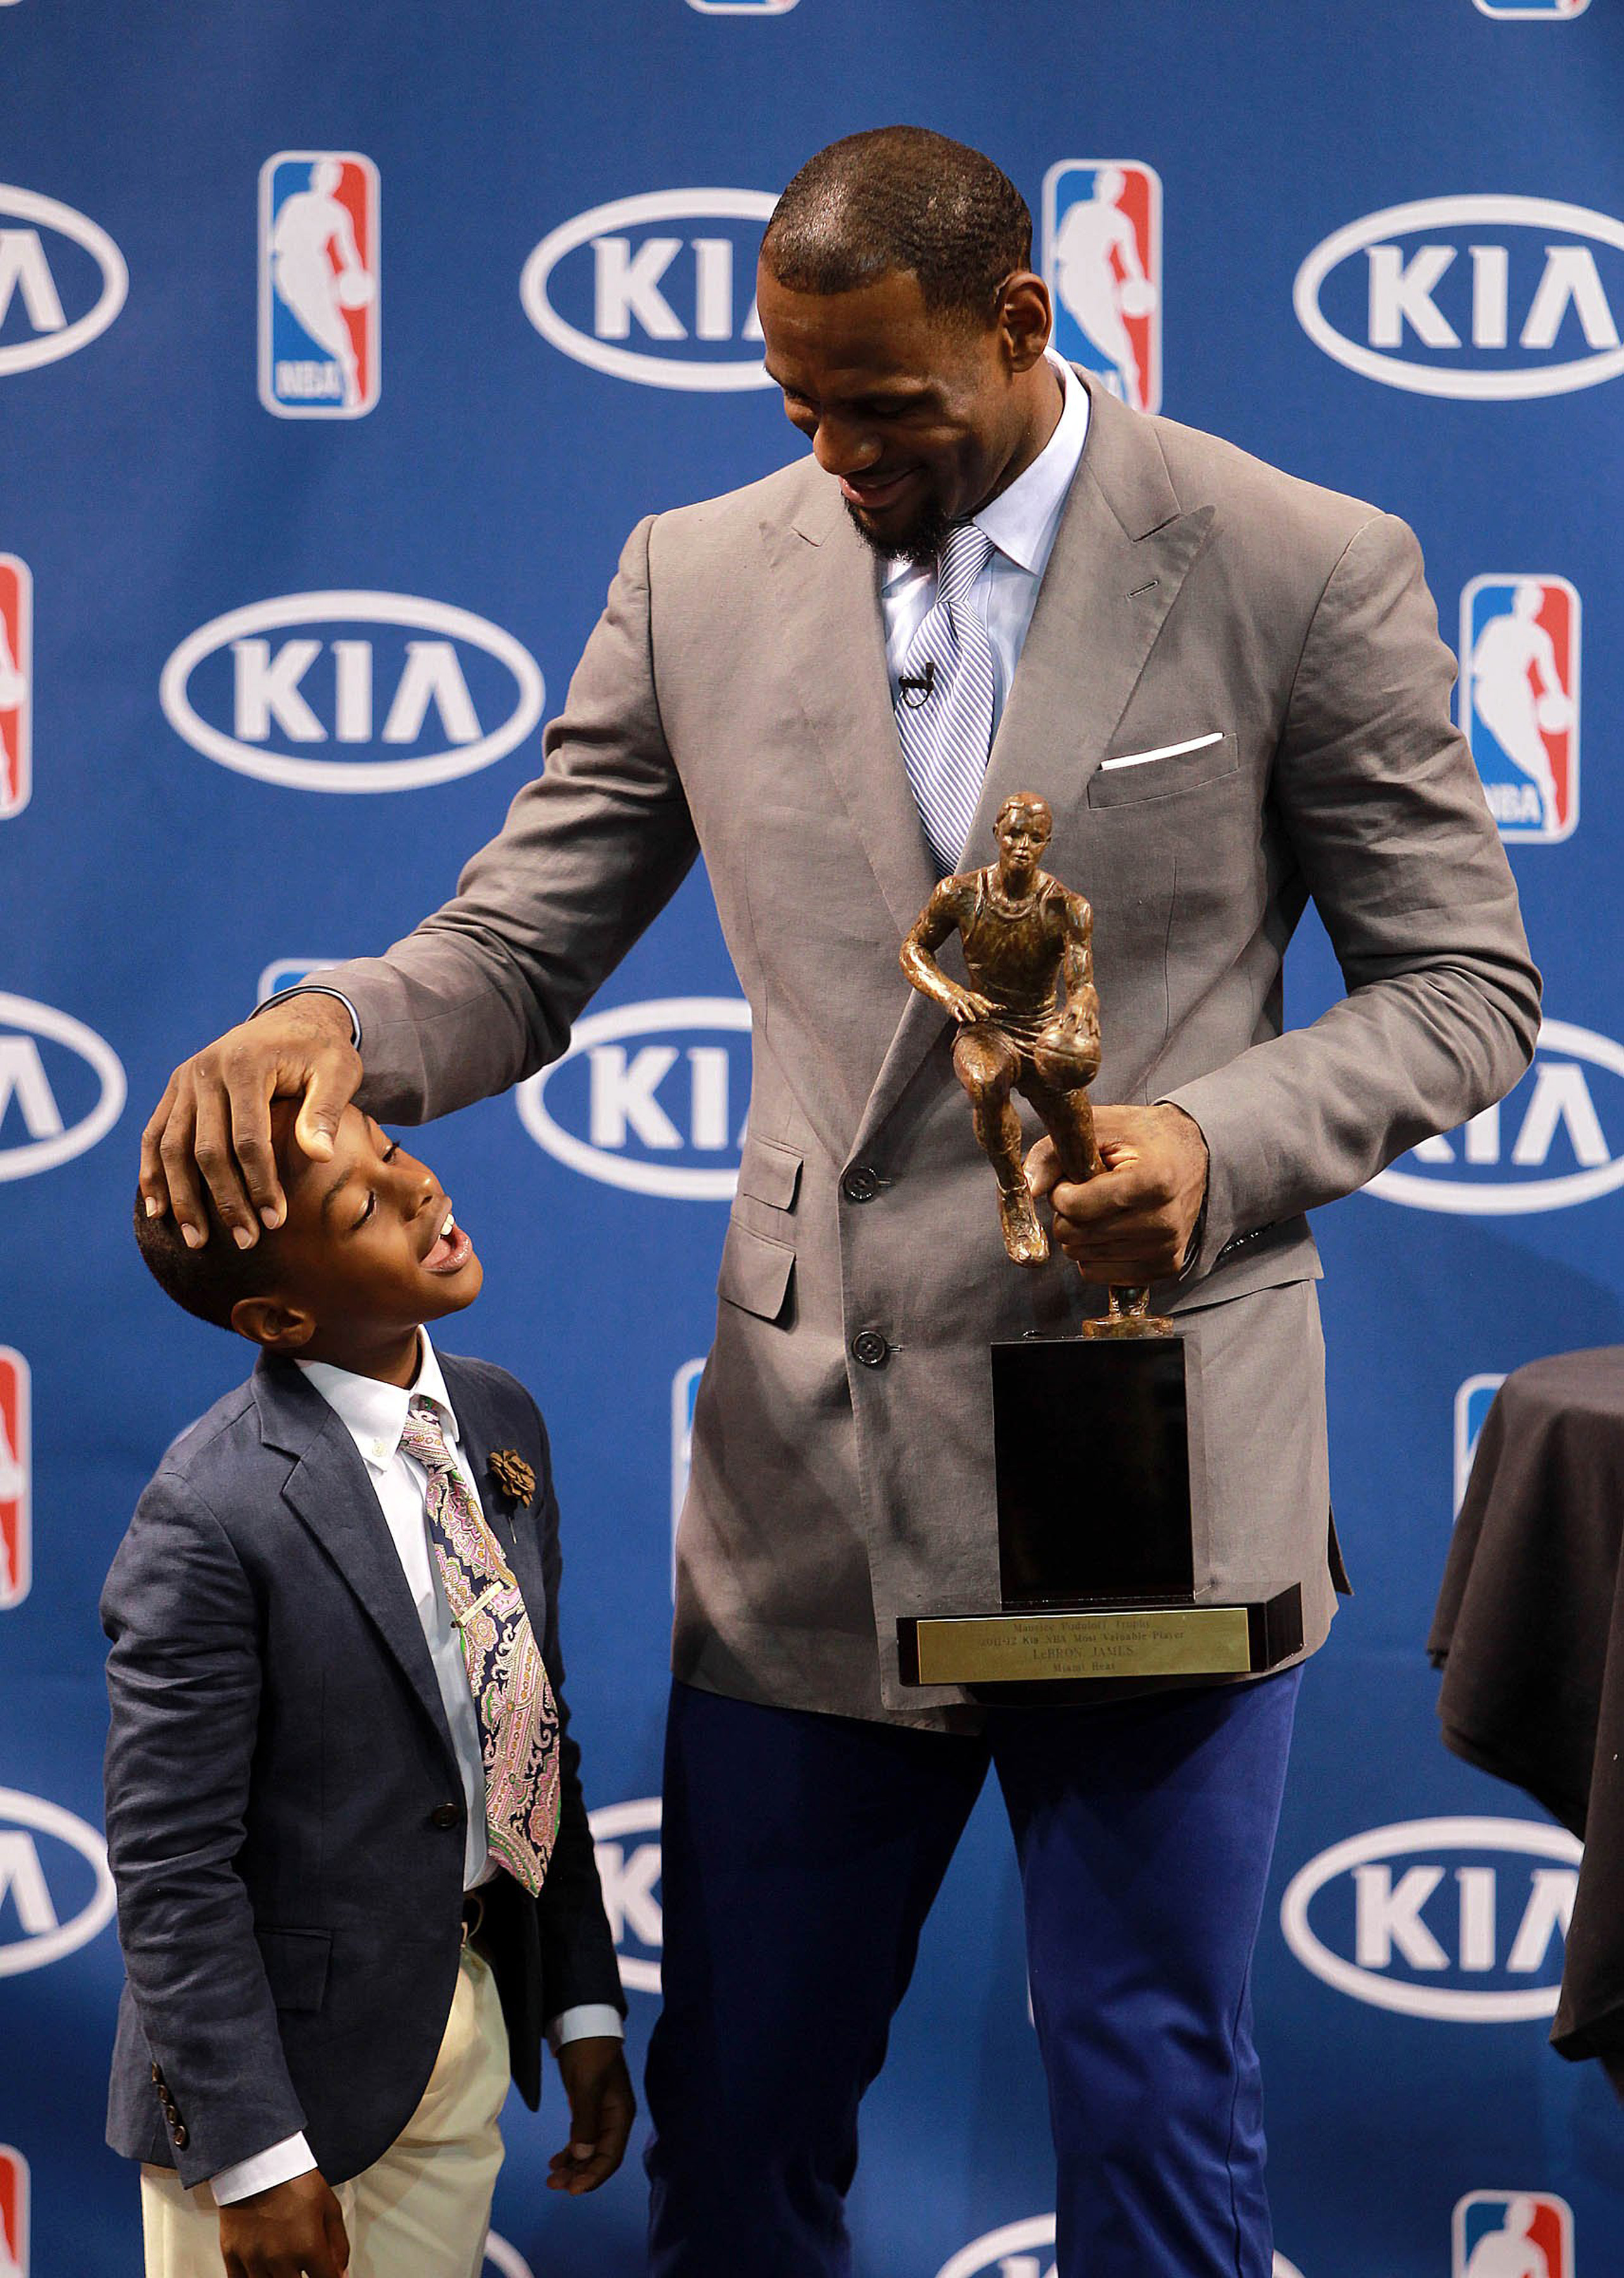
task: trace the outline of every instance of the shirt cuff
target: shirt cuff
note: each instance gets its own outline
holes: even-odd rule
[[[210,2180],[216,2205],[229,2205],[312,2171],[316,2167],[303,2133],[289,2137],[248,2160],[225,2168]]]
[[[253,1018],[266,1010],[303,993],[322,993],[336,998],[346,1009],[351,1021],[353,1047],[359,1051],[362,1040],[362,1026],[357,1009],[341,990],[309,980],[278,991],[255,1006],[248,1017]]]
[[[564,2044],[584,2037],[607,2037],[624,2039],[624,2022],[620,2012],[611,2004],[582,2004],[568,2009],[548,2022],[545,2030],[550,2048],[555,2055]]]

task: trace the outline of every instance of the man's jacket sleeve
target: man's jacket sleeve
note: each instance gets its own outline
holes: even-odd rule
[[[502,831],[467,863],[455,896],[380,959],[360,959],[322,972],[321,980],[348,997],[359,1015],[366,1074],[360,1097],[369,1110],[390,1120],[417,1123],[506,1089],[562,1053],[577,1013],[675,892],[698,852],[688,806],[665,739],[652,663],[648,574],[649,518],[629,539],[602,616],[587,643],[561,715],[545,730],[545,772],[515,797]]]
[[[1225,1066],[1164,1095],[1201,1125],[1211,1156],[1208,1212],[1196,1271],[1206,1272],[1231,1238],[1350,1193],[1420,1139],[1456,1126],[1504,1095],[1529,1065],[1538,1029],[1539,993],[1508,865],[1466,743],[1449,718],[1454,661],[1440,638],[1416,539],[1402,521],[1379,514],[1361,526],[1333,569],[1308,628],[1290,696],[1269,796],[1338,958],[1348,994],[1311,1025],[1254,1045]]]

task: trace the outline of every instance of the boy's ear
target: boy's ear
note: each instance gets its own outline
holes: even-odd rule
[[[314,1315],[274,1296],[250,1296],[237,1299],[231,1309],[230,1322],[233,1331],[272,1353],[292,1353],[306,1345],[316,1326]]]

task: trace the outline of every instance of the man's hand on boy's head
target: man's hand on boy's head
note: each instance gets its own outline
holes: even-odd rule
[[[576,2196],[597,2189],[622,2162],[636,2111],[636,2099],[625,2060],[623,2043],[616,2037],[591,2036],[566,2042],[558,2049],[556,2060],[571,2111],[570,2143],[551,2159],[547,2188]]]
[[[339,2201],[322,2175],[315,2169],[220,2210],[220,2244],[226,2278],[345,2278],[351,2252]]]
[[[240,1247],[252,1247],[262,1225],[274,1228],[283,1224],[286,1208],[271,1143],[271,1104],[278,1097],[301,1098],[294,1135],[301,1150],[316,1160],[328,1160],[339,1120],[359,1086],[363,1071],[345,1006],[332,996],[313,992],[293,998],[234,1028],[177,1068],[142,1135],[140,1184],[149,1216],[171,1210],[189,1247],[199,1247],[209,1238],[203,1188]]]

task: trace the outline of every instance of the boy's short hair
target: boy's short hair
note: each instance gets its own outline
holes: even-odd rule
[[[240,1250],[208,1196],[204,1204],[209,1240],[196,1250],[187,1247],[172,1212],[156,1218],[147,1215],[144,1196],[137,1191],[133,1217],[135,1240],[145,1263],[166,1294],[187,1311],[214,1325],[230,1329],[233,1306],[242,1297],[263,1294],[273,1280],[278,1244],[276,1233],[263,1228],[254,1247]]]

